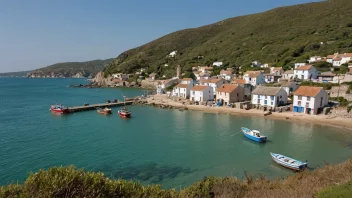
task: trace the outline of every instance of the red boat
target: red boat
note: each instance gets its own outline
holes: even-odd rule
[[[131,112],[127,111],[126,107],[125,106],[122,110],[118,110],[118,113],[121,117],[126,118],[130,118],[131,116]]]
[[[50,111],[54,113],[59,113],[64,114],[69,113],[69,109],[66,107],[64,107],[60,105],[53,105],[50,107]]]

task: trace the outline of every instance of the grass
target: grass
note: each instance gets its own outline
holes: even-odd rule
[[[65,167],[53,167],[46,171],[41,170],[36,173],[31,173],[24,184],[14,184],[0,187],[0,197],[88,197],[167,197],[171,198],[176,197],[271,197],[275,198],[290,197],[331,197],[349,195],[351,186],[352,170],[352,160],[347,161],[336,165],[325,164],[325,166],[312,171],[307,170],[293,175],[286,178],[279,178],[275,180],[267,180],[264,176],[252,177],[245,173],[247,180],[241,181],[233,177],[225,177],[221,178],[211,177],[206,177],[202,180],[188,187],[179,190],[171,189],[162,189],[162,185],[153,185],[143,186],[137,182],[121,180],[115,180],[107,178],[101,173],[88,172],[71,166]]]
[[[334,185],[326,188],[318,194],[318,198],[333,198],[331,197],[338,198],[345,198],[352,197],[352,180],[346,184],[342,185]]]
[[[295,62],[306,61],[310,56],[317,55],[324,56],[338,52],[352,52],[352,28],[349,21],[344,19],[352,18],[352,0],[330,0],[277,8],[266,12],[226,19],[210,25],[182,30],[169,34],[136,48],[124,52],[111,62],[104,70],[108,74],[119,72],[131,73],[142,67],[149,67],[149,72],[157,71],[168,76],[175,75],[177,65],[181,65],[182,72],[191,71],[191,66],[208,65],[215,61],[223,61],[225,66],[237,68],[248,65],[255,60],[277,66],[283,66],[287,69],[291,68]],[[168,54],[175,50],[179,51],[175,58],[167,58]],[[329,65],[321,65],[321,71],[329,71]],[[169,67],[162,67],[166,63]],[[198,58],[201,54],[202,58]]]

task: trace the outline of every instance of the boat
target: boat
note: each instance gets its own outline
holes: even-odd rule
[[[127,110],[126,103],[125,102],[125,98],[126,98],[124,95],[124,108],[122,110],[118,110],[118,113],[121,117],[126,118],[130,118],[131,116],[131,112]]]
[[[106,107],[104,109],[98,108],[97,111],[100,115],[101,114],[107,115],[105,114],[111,114],[111,109]]]
[[[244,135],[248,138],[254,141],[259,142],[266,142],[267,138],[266,136],[262,136],[258,130],[251,130],[247,128],[243,127],[241,127],[241,129]]]
[[[61,105],[51,105],[50,110],[51,112],[55,113],[59,113],[64,114],[69,113],[69,109],[68,108]]]
[[[271,155],[273,160],[278,164],[285,167],[296,171],[300,171],[304,169],[308,166],[308,162],[307,161],[304,163],[302,162],[291,158],[283,155],[270,152]]]
[[[131,112],[128,111],[126,107],[125,106],[122,110],[118,110],[118,113],[121,117],[126,118],[130,118],[131,116]]]

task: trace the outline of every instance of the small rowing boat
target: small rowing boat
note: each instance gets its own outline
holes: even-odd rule
[[[251,130],[247,128],[243,127],[241,127],[241,129],[243,133],[245,136],[246,137],[254,141],[259,142],[266,142],[267,137],[265,136],[260,135],[260,132],[257,130]]]
[[[271,152],[272,159],[278,164],[285,167],[293,170],[298,171],[302,170],[308,166],[308,162],[307,161],[304,163],[302,162],[291,158],[280,154],[273,153]]]
[[[103,115],[110,114],[111,114],[111,109],[106,107],[103,109],[98,108],[97,111],[99,114],[105,114]]]

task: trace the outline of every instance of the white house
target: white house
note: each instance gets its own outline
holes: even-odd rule
[[[220,71],[220,75],[223,79],[227,80],[231,80],[233,77],[232,71],[230,70],[222,70]]]
[[[219,67],[223,65],[223,62],[213,62],[213,66]]]
[[[310,57],[311,58],[307,61],[310,63],[314,63],[319,61],[323,59],[322,58],[321,56],[314,56]]]
[[[318,82],[324,83],[328,82],[333,83],[339,83],[339,76],[337,74],[333,73],[330,71],[326,72],[323,72],[319,74],[318,75]]]
[[[213,88],[209,86],[196,85],[191,89],[190,94],[191,95],[190,97],[191,101],[196,101],[200,102],[213,101],[214,99],[214,95]]]
[[[119,73],[115,73],[117,74],[112,74],[112,77],[116,79],[120,79],[120,80],[124,81],[128,80],[129,76],[125,74]]]
[[[324,107],[328,104],[328,93],[321,87],[301,86],[294,92],[293,105],[293,110],[294,112],[310,114],[314,114],[314,115],[318,114],[322,112]]]
[[[302,80],[306,80],[317,79],[318,72],[313,65],[304,65],[306,66],[301,66],[297,68],[295,68],[294,73],[294,78],[297,78]]]
[[[177,55],[177,51],[173,51],[167,56],[171,57],[175,57]]]
[[[217,89],[223,85],[224,83],[225,85],[225,80],[221,78],[217,78],[215,79],[201,80],[199,81],[200,85],[209,86],[213,88],[213,93],[215,94]]]
[[[275,108],[276,107],[287,104],[287,100],[288,98],[287,93],[283,88],[279,87],[269,87],[261,86],[252,91],[252,104],[257,105],[271,107]]]
[[[297,67],[308,65],[305,63],[295,63],[294,67],[295,65],[295,68],[299,68]]]
[[[205,79],[209,79],[211,76],[211,74],[207,72],[208,73],[206,73],[199,71],[195,71],[194,74],[195,75],[197,80]]]
[[[270,70],[271,72],[270,73],[275,75],[273,76],[282,76],[283,72],[284,74],[284,69],[283,71],[282,67],[271,67]]]
[[[177,83],[178,82],[178,78],[170,78],[172,79],[164,80],[159,81],[158,85],[160,85],[160,88],[163,89],[164,89],[173,85]]]
[[[257,60],[252,62],[252,67],[260,67],[263,65],[258,61]]]
[[[259,67],[264,68],[268,68],[269,66],[269,64],[267,63],[264,64]]]
[[[258,71],[248,71],[243,75],[243,79],[247,82],[246,83],[253,85],[251,86],[256,86],[261,84],[265,84],[265,80],[263,75],[262,72]]]
[[[294,70],[288,70],[284,72],[282,76],[283,79],[293,79],[294,77]]]
[[[342,54],[336,53],[332,55],[329,55],[327,56],[327,60],[326,61],[333,64],[333,66],[341,66],[343,64],[350,63],[348,62],[352,61],[352,53],[346,53]]]
[[[198,71],[200,71],[204,73],[208,72],[212,72],[213,71],[213,67],[203,66],[199,66],[198,69],[199,67]]]
[[[183,78],[181,81],[181,83],[175,86],[173,89],[172,95],[177,97],[181,97],[187,99],[189,98],[190,94],[190,89],[194,86],[194,82],[192,78]]]

